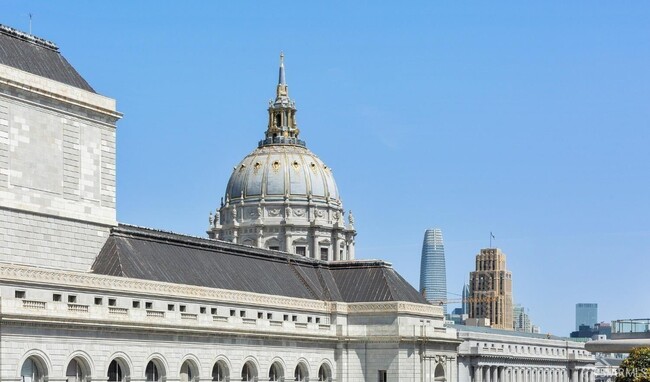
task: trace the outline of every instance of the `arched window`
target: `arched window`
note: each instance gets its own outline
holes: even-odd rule
[[[434,374],[434,381],[446,381],[444,369],[445,368],[441,365],[443,364],[438,364],[435,369]]]
[[[331,381],[332,376],[331,375],[331,371],[328,365],[326,364],[322,364],[319,369],[318,374],[318,381]]]
[[[107,376],[108,382],[126,382],[128,374],[128,368],[126,363],[121,359],[114,359],[110,364],[107,372]]]
[[[299,363],[296,367],[294,374],[295,380],[296,381],[307,381],[308,375],[307,368],[303,363]]]
[[[145,371],[145,376],[146,382],[162,382],[164,375],[164,371],[160,364],[152,359],[147,365]]]
[[[44,382],[47,370],[41,360],[34,356],[31,356],[24,362],[21,371],[21,376],[22,382]]]
[[[180,382],[193,382],[198,379],[198,369],[193,362],[189,361],[185,361],[181,366],[180,373]]]
[[[84,382],[89,380],[89,371],[84,362],[79,358],[73,358],[68,364],[66,371],[66,382]]]
[[[255,366],[249,361],[244,364],[244,365],[242,369],[241,376],[241,380],[244,381],[255,381],[257,377],[257,372]]]
[[[279,381],[283,380],[284,375],[282,366],[277,362],[274,362],[271,366],[269,370],[269,381]]]
[[[217,382],[226,381],[229,375],[229,371],[225,362],[221,361],[217,361],[214,365],[212,371],[212,381],[213,381]]]

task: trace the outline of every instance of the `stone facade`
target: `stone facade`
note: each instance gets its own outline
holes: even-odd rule
[[[110,227],[116,225],[115,200],[115,123],[120,116],[115,110],[115,101],[93,93],[0,64],[0,215],[2,222],[0,229],[0,255],[4,261],[50,267],[64,267],[68,269],[88,270],[107,236]]]
[[[249,361],[258,380],[267,379],[271,366],[277,363],[282,374],[293,381],[296,368],[301,367],[309,380],[372,381],[379,371],[385,371],[391,381],[409,375],[418,378],[437,369],[449,378],[455,376],[456,348],[458,344],[455,331],[444,327],[440,307],[400,302],[372,303],[326,303],[241,292],[187,286],[82,273],[42,269],[13,265],[0,265],[2,325],[0,380],[20,382],[23,366],[29,358],[48,381],[108,380],[112,360],[121,365],[122,375],[119,381],[150,381],[145,372],[150,360],[155,363],[162,379],[167,381],[212,380],[215,365],[222,361],[225,371],[224,380],[243,380],[240,373]],[[73,359],[80,363],[79,376],[66,375]],[[189,362],[192,377],[183,374],[183,362]]]
[[[489,319],[491,328],[513,330],[512,274],[506,268],[506,256],[497,248],[487,248],[480,251],[476,258],[476,271],[470,272],[470,301],[469,318],[474,319]]]
[[[535,336],[523,336],[509,331],[457,326],[459,338],[464,341],[458,350],[458,369],[459,381],[474,382],[593,382],[595,378],[594,359],[592,355],[584,349],[584,344],[559,338],[545,338],[541,335]]]

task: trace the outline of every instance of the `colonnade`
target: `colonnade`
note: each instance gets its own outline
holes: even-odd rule
[[[521,366],[514,366],[492,365],[487,364],[472,366],[471,375],[471,382],[595,382],[595,370],[582,368],[570,369],[555,367]]]

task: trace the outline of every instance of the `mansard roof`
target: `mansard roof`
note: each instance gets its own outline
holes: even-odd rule
[[[0,64],[6,65],[27,72],[69,85],[74,87],[93,92],[94,90],[81,76],[60,53],[58,47],[53,43],[37,37],[0,24]]]
[[[98,274],[258,293],[326,301],[360,302],[402,301],[427,304],[426,300],[386,262],[375,260],[361,260],[329,262],[288,254],[282,252],[250,247],[216,240],[200,238],[128,225],[120,225],[114,228],[92,267],[92,272]]]

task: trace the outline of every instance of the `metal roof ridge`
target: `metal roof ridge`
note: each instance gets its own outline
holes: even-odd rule
[[[11,37],[49,49],[59,53],[59,47],[54,43],[50,41],[36,36],[28,33],[23,32],[11,27],[1,24],[0,25],[0,33],[4,34]]]

